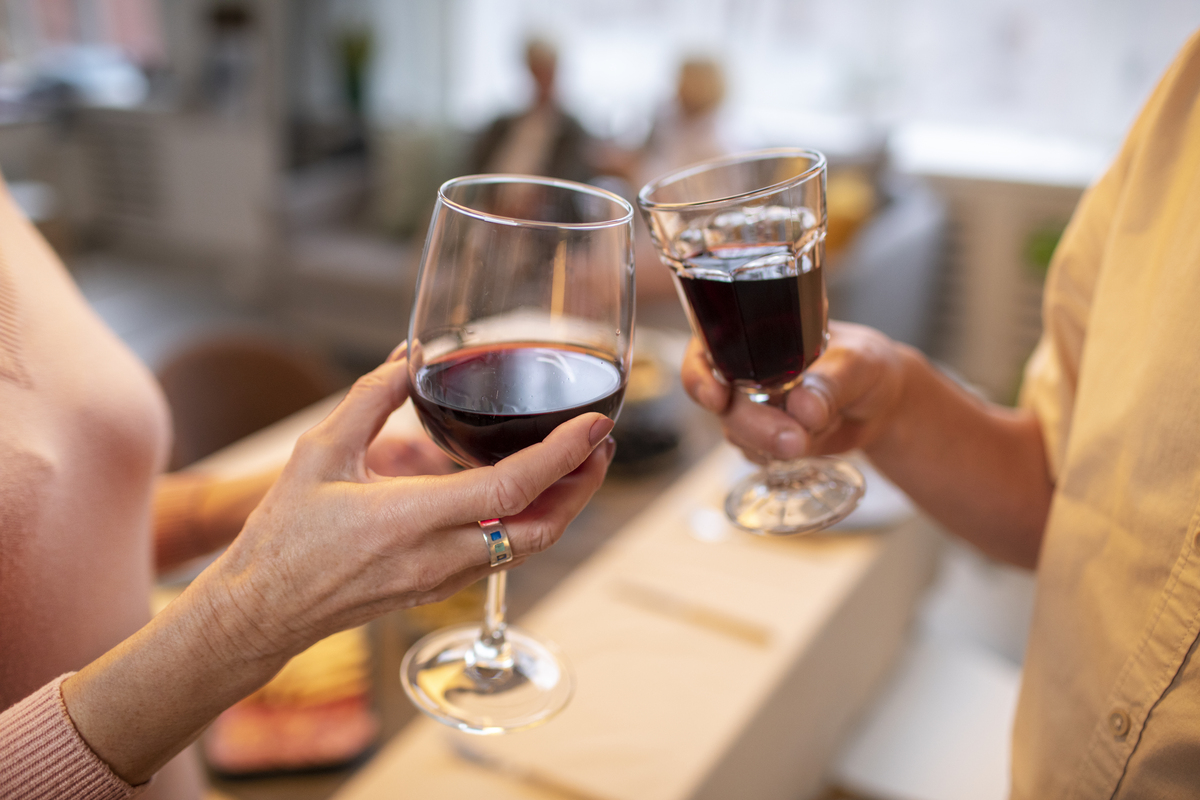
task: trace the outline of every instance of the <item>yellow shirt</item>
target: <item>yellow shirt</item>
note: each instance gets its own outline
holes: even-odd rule
[[[1036,606],[1014,733],[1013,798],[1200,798],[1200,664],[1194,652],[1200,625],[1200,34],[1193,36],[1152,95],[1110,170],[1085,196],[1059,246],[1047,282],[1044,310],[1045,333],[1028,367],[1022,402],[1040,416],[1056,487],[1039,562]]]

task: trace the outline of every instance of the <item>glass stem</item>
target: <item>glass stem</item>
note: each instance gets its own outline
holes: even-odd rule
[[[788,488],[795,480],[796,462],[768,459],[765,467],[766,477],[765,483],[771,490],[779,490]],[[775,392],[763,395],[762,404],[778,408],[786,412],[787,392]]]
[[[506,605],[505,601],[507,577],[507,571],[495,571],[488,578],[483,623],[479,637],[473,645],[473,667],[478,670],[511,670],[513,666],[512,652],[505,636],[506,623],[505,618]]]

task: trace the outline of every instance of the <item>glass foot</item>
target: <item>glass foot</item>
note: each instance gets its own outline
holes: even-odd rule
[[[750,476],[735,485],[727,497],[725,507],[728,517],[740,528],[759,535],[782,536],[818,531],[837,523],[853,511],[865,491],[865,480],[859,470],[845,460],[829,457],[815,457],[779,464]]]
[[[573,692],[574,684],[569,667],[554,647],[510,626],[504,632],[507,648],[500,668],[482,667],[478,662],[480,625],[472,624],[435,631],[418,641],[405,655],[400,672],[401,681],[407,695],[418,708],[434,719],[465,732],[476,734],[498,734],[536,726],[553,717],[567,705]]]

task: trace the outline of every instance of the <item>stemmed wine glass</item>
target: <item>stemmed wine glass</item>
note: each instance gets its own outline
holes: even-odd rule
[[[823,262],[826,225],[826,160],[820,152],[782,147],[716,159],[687,167],[652,182],[642,189],[637,200],[663,262],[670,267],[695,335],[704,343],[710,362],[723,380],[755,402],[783,407],[787,392],[802,381],[805,369],[824,351],[828,336]],[[824,529],[852,512],[866,487],[861,473],[845,460],[821,457],[782,462],[769,460],[765,469],[734,486],[724,504],[728,517],[741,528],[763,535],[787,535]]]
[[[489,465],[541,440],[559,424],[588,411],[616,418],[621,406],[630,365],[633,315],[632,205],[614,194],[580,183],[513,175],[476,175],[451,180],[441,186],[421,262],[409,332],[409,379],[413,403],[424,428],[446,453],[465,468]],[[506,572],[497,570],[489,576],[483,624],[441,629],[421,639],[407,653],[400,668],[403,687],[412,701],[429,716],[466,732],[490,735],[541,724],[568,704],[573,685],[570,669],[554,646],[505,623]],[[495,567],[512,556],[502,548],[502,521],[481,521]]]

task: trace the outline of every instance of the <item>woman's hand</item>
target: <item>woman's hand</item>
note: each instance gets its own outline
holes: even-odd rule
[[[360,379],[330,417],[302,436],[285,470],[228,551],[214,565],[229,610],[238,616],[226,622],[236,649],[247,654],[294,653],[325,635],[360,623],[391,609],[436,601],[487,575],[490,567],[478,520],[503,517],[508,529],[516,562],[553,544],[601,484],[612,452],[611,445],[599,446],[613,426],[609,418],[589,413],[561,425],[543,441],[492,466],[437,476],[387,478],[368,466],[367,450],[390,413],[407,399],[407,363],[401,356]]]
[[[727,440],[742,449],[748,458],[761,463],[769,457],[785,461],[807,455],[838,453],[854,448],[871,449],[894,422],[904,388],[905,362],[909,349],[870,328],[846,323],[830,322],[830,340],[825,352],[806,371],[802,383],[787,394],[785,409],[754,403],[716,378],[699,339],[691,339],[682,370],[683,387],[698,404],[721,417]]]
[[[487,549],[477,521],[503,517],[510,536],[515,564],[555,543],[601,483],[613,452],[609,418],[587,413],[559,426],[543,441],[489,467],[436,476],[386,477],[369,466],[366,452],[390,413],[407,399],[407,364],[400,350],[386,364],[360,379],[328,418],[302,436],[281,475],[225,553],[146,626],[63,683],[63,697],[76,728],[93,749],[119,776],[136,785],[148,779],[227,707],[264,684],[292,656],[324,636],[361,623],[392,609],[441,599],[490,573]]]

